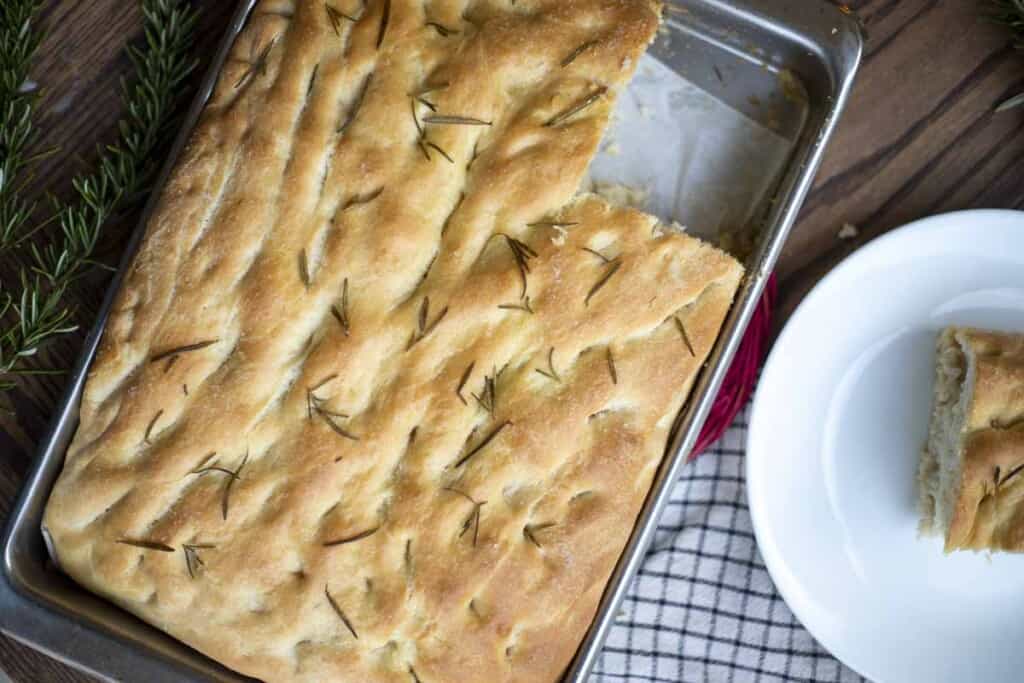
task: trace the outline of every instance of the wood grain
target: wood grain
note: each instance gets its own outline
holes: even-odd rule
[[[1024,110],[993,114],[995,104],[1024,88],[1024,55],[1013,50],[1005,30],[979,19],[980,0],[864,0],[847,4],[863,18],[869,34],[865,61],[852,97],[811,194],[779,264],[781,283],[776,325],[781,325],[810,288],[839,261],[868,240],[917,217],[963,208],[1024,208]],[[118,82],[129,66],[122,51],[127,41],[140,39],[138,3],[119,0],[50,0],[43,9],[47,32],[33,77],[44,88],[39,108],[44,135],[43,146],[60,146],[60,152],[41,167],[32,187],[65,194],[74,172],[88,168],[97,143],[113,140],[119,108]],[[63,377],[31,377],[1,401],[14,415],[0,414],[0,513],[5,519],[64,386]],[[37,367],[71,367],[101,300],[108,277],[98,273],[80,284],[72,298],[83,331],[62,338],[33,361]],[[0,666],[17,682],[92,680],[0,635]],[[210,58],[235,4],[226,0],[203,0],[196,54],[202,61]],[[107,229],[100,248],[101,259],[114,264],[136,217],[124,216]],[[18,260],[0,253],[0,286],[11,287]],[[837,234],[845,222],[859,227],[857,239],[840,241]]]

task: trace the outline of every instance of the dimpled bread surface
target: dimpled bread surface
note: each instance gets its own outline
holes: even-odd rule
[[[715,340],[743,271],[734,259],[699,241],[663,228],[650,216],[576,192],[620,91],[658,26],[660,6],[647,0],[263,1],[235,42],[207,107],[164,191],[114,305],[86,385],[78,430],[43,520],[60,565],[73,579],[232,669],[269,681],[556,681],[576,652],[648,491],[675,417]]]

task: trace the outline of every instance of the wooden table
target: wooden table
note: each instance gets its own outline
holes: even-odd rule
[[[1024,208],[1024,109],[993,115],[994,105],[1024,88],[1024,54],[1015,51],[1005,30],[978,19],[983,0],[862,0],[848,3],[865,21],[869,35],[865,60],[851,102],[832,143],[814,189],[784,253],[778,271],[782,290],[776,323],[782,324],[809,289],[832,267],[865,241],[915,218],[939,212],[972,207]],[[39,108],[46,145],[60,144],[61,153],[47,162],[35,180],[40,187],[67,189],[72,168],[86,168],[96,141],[112,140],[119,106],[117,81],[128,65],[122,51],[126,38],[137,38],[140,24],[136,3],[119,0],[49,0],[42,15],[49,32],[39,55],[35,78],[45,89]],[[14,415],[0,414],[0,517],[5,519],[62,390],[62,377],[27,378],[4,400]],[[18,683],[82,681],[88,678],[0,635],[0,666]],[[234,3],[227,0],[204,0],[197,55],[208,58],[221,35]],[[100,275],[84,283],[75,293],[79,321],[86,329],[95,315],[106,281]],[[38,361],[40,367],[70,367],[84,337],[77,332],[50,346]],[[101,258],[114,263],[134,219],[127,217],[109,228],[100,249]],[[857,227],[860,235],[850,241],[837,235],[846,222]],[[0,275],[14,272],[10,259],[0,255]]]

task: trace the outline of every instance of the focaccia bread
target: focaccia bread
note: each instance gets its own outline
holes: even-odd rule
[[[614,99],[657,27],[659,7],[646,0],[276,2],[261,2],[240,38],[152,220],[112,311],[81,402],[81,423],[44,517],[60,566],[80,583],[237,671],[271,681],[556,681],[573,655],[626,541],[664,450],[670,427],[716,337],[742,273],[734,259],[694,239],[661,228],[652,217],[574,193],[605,127]]]
[[[1024,420],[1024,335],[950,327],[939,336],[934,408],[928,442],[921,460],[918,478],[922,519],[921,530],[927,534],[944,535],[946,552],[963,549],[982,550],[1024,551],[1024,475]]]

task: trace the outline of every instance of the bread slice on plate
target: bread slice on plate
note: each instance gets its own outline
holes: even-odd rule
[[[922,534],[945,536],[945,552],[964,549],[981,550],[1024,551],[1024,335],[951,327],[941,333],[938,340],[933,411],[927,444],[919,466],[918,479]]]

